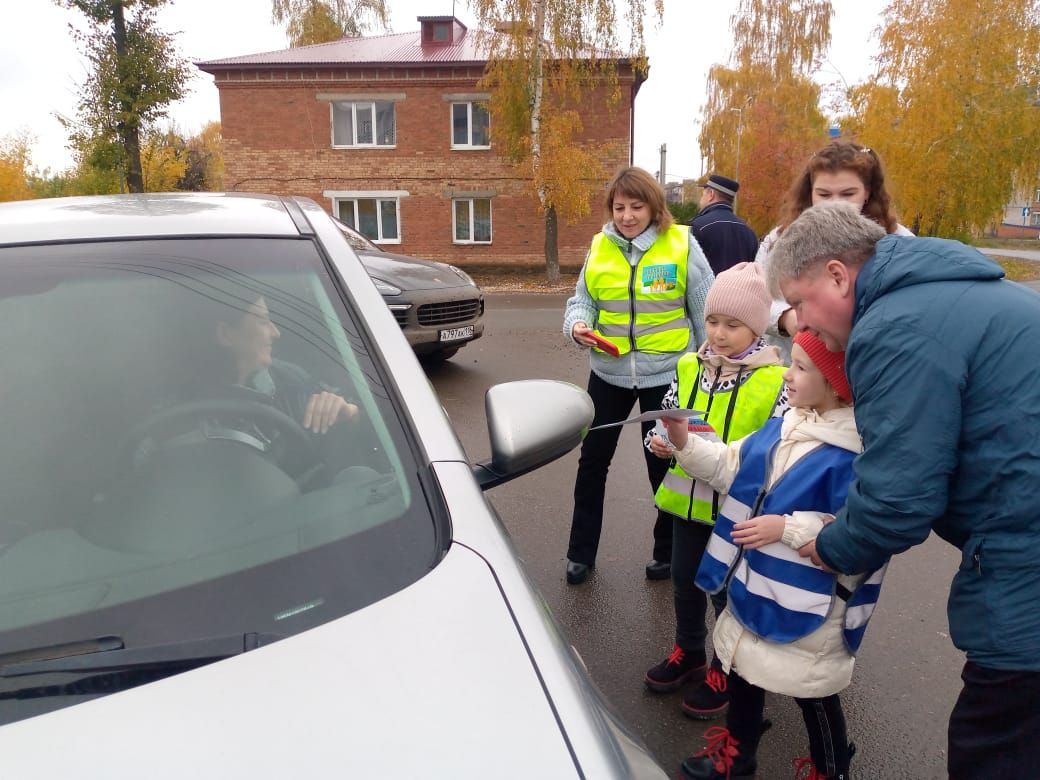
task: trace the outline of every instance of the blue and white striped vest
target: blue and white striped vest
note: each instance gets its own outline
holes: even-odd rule
[[[770,641],[787,644],[810,634],[824,623],[836,598],[846,598],[847,606],[843,636],[851,654],[856,652],[878,598],[885,567],[870,573],[851,593],[839,585],[836,577],[817,567],[780,541],[755,550],[743,550],[731,540],[734,524],[762,514],[789,514],[795,511],[815,511],[834,514],[843,506],[852,475],[853,452],[823,443],[795,463],[767,493],[763,488],[781,432],[782,418],[773,418],[742,444],[741,465],[722,507],[696,576],[696,585],[710,593],[717,593],[728,585],[728,606],[736,618],[751,631]]]

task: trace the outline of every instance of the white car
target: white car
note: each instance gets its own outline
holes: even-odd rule
[[[397,323],[333,220],[310,200],[242,195],[170,194],[44,200],[0,205],[0,491],[5,509],[0,517],[0,777],[22,780],[64,778],[660,778],[666,775],[609,711],[517,560],[511,543],[482,490],[531,470],[574,448],[593,417],[586,392],[564,383],[533,380],[496,386],[486,396],[491,459],[471,465]]]

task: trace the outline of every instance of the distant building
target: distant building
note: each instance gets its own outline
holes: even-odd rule
[[[495,145],[495,120],[486,107],[490,95],[478,87],[488,59],[479,37],[495,33],[471,32],[453,16],[421,16],[418,32],[343,39],[330,43],[197,63],[198,68],[213,75],[219,91],[227,189],[309,196],[387,249],[457,263],[543,264],[544,222],[529,179],[523,178]],[[617,62],[622,99],[616,109],[608,109],[607,86],[587,90],[582,104],[584,131],[579,143],[610,145],[617,151],[604,162],[608,174],[631,161],[634,98],[642,81],[625,58]],[[592,214],[577,225],[559,224],[560,263],[578,266],[583,260],[590,240],[606,219],[598,198],[592,201]]]
[[[1026,238],[1035,239],[1040,238],[1040,182],[1036,187],[1028,191],[1017,194],[1005,208],[1001,223],[996,226],[994,233],[997,238]]]

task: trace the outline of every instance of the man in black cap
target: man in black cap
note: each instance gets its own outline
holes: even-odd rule
[[[703,250],[715,275],[740,262],[755,260],[759,242],[757,237],[745,221],[735,215],[732,205],[739,187],[738,181],[712,173],[704,185],[699,204],[701,211],[690,223],[692,233]]]

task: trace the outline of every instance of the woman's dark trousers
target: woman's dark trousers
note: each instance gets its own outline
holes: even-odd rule
[[[602,525],[604,499],[607,475],[623,426],[589,432],[582,444],[574,492],[574,507],[567,558],[572,561],[589,565],[595,565]],[[609,384],[591,372],[587,390],[595,405],[593,426],[627,419],[637,400],[641,412],[659,410],[668,385],[639,389],[617,387]],[[653,531],[653,560],[671,561],[672,518],[655,507],[656,519]],[[664,477],[669,464],[667,460],[658,458],[642,446],[652,498]],[[653,423],[642,423],[643,437],[653,427]]]

